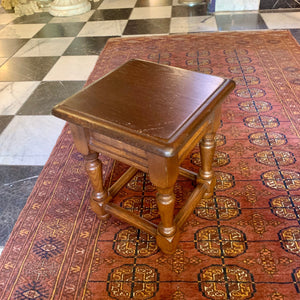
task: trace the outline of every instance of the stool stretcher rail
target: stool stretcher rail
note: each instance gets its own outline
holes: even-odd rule
[[[110,214],[125,222],[130,224],[146,232],[155,237],[156,237],[157,231],[157,225],[156,225],[149,221],[140,217],[137,215],[113,203],[109,203],[105,205],[105,211]]]

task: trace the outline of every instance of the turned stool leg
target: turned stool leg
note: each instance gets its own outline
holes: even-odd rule
[[[104,202],[108,195],[106,191],[103,186],[102,171],[102,162],[98,158],[98,153],[92,153],[85,156],[85,167],[90,179],[91,183],[93,187],[93,191],[90,199],[90,203],[92,210],[96,213],[98,218],[103,220],[108,218],[111,216],[105,212],[104,207]]]
[[[157,244],[160,248],[165,254],[172,254],[176,251],[177,245],[179,241],[179,237],[180,233],[174,221],[175,194],[173,193],[174,185],[172,187],[166,188],[162,188],[158,186],[157,187],[158,192],[156,198],[161,220],[160,224],[159,222],[156,238]]]
[[[161,219],[161,221],[158,227],[158,233],[165,237],[173,237],[176,232],[176,227],[174,221],[174,217],[173,212],[174,214],[175,200],[175,196],[173,191],[174,187],[173,186],[169,188],[161,188],[157,186],[157,190],[158,190],[156,198],[159,211]]]
[[[168,158],[151,155],[149,158],[149,173],[151,182],[156,186],[157,190],[156,199],[161,220],[158,226],[156,238],[157,243],[163,253],[170,254],[175,253],[179,238],[179,231],[175,223],[174,218],[175,197],[174,190],[174,186],[176,182],[179,170],[177,158],[178,157]]]
[[[213,196],[214,189],[216,184],[216,180],[212,166],[215,150],[215,143],[214,136],[215,138],[215,133],[209,133],[204,136],[200,143],[201,168],[199,171],[198,180],[197,178],[197,183],[205,184],[207,186],[207,190],[203,197],[204,198],[212,198]]]

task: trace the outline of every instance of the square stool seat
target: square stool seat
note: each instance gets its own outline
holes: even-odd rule
[[[221,104],[225,97],[231,92],[235,85],[231,80],[140,60],[131,60],[71,97],[54,107],[52,114],[69,122],[76,147],[84,156],[86,168],[93,187],[90,203],[93,210],[101,220],[112,215],[141,229],[156,237],[158,245],[164,253],[174,253],[179,239],[180,229],[201,198],[212,197],[215,184],[215,177],[212,168],[212,163],[215,147],[214,136],[220,124]],[[161,219],[160,225],[156,225],[110,202],[118,192],[135,174],[138,170],[148,173],[151,181],[157,188],[157,203]],[[97,153],[101,153],[131,166],[125,174],[108,190],[104,189],[102,181],[102,166]],[[196,188],[177,215],[173,216],[175,199],[173,188],[179,174],[189,178],[197,183]],[[201,168],[197,174],[179,167],[182,161],[200,141]]]

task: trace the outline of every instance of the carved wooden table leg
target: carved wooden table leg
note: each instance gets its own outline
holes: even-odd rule
[[[197,180],[197,183],[205,184],[207,188],[207,190],[204,195],[203,198],[204,198],[208,199],[213,197],[214,189],[216,184],[216,180],[212,166],[215,150],[215,143],[214,136],[215,138],[215,133],[207,133],[203,138],[200,143],[201,168],[199,171],[199,176]]]
[[[174,186],[176,182],[179,170],[177,158],[167,158],[155,156],[152,156],[150,166],[149,173],[151,182],[156,186],[157,190],[156,200],[158,207],[161,220],[160,224],[158,226],[156,239],[158,245],[164,253],[171,254],[175,252],[179,238],[179,231],[174,220],[174,213],[175,201]]]
[[[108,196],[107,191],[103,188],[102,169],[102,162],[98,158],[98,153],[92,153],[85,156],[85,167],[90,179],[91,183],[93,187],[93,191],[90,199],[90,203],[92,210],[96,213],[98,218],[103,220],[108,218],[111,216],[105,212],[104,208],[104,204],[105,200]]]

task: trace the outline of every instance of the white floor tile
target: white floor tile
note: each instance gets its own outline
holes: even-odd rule
[[[82,29],[79,33],[78,36],[118,36],[122,35],[123,32],[127,23],[127,20],[113,20],[109,21],[98,21],[90,22],[86,23]]]
[[[14,115],[19,109],[23,105],[34,90],[38,85],[40,81],[29,81],[27,82],[0,82],[0,99],[3,99],[0,102],[0,115]]]
[[[48,38],[32,39],[27,42],[14,56],[19,57],[23,57],[46,56],[61,56],[74,39],[73,37],[69,37],[67,38]]]
[[[254,10],[249,10],[245,11],[237,11],[221,12],[215,12],[214,15],[237,15],[244,14],[242,15],[247,14],[256,14],[258,13],[256,9],[256,11]]]
[[[137,0],[104,0],[100,5],[98,8],[99,9],[107,9],[124,8],[133,8],[135,5]]]
[[[2,252],[4,248],[5,247],[0,247],[0,257]]]
[[[171,16],[172,7],[170,6],[164,6],[162,7],[142,7],[134,8],[130,16],[130,19],[145,19],[164,18],[170,18]]]
[[[171,33],[186,33],[191,32],[189,33],[204,31],[218,31],[216,22],[215,17],[209,16],[198,16],[196,17],[183,17],[173,18],[171,19],[170,30]]]
[[[89,20],[89,19],[95,11],[96,10],[91,10],[88,12],[80,15],[65,17],[54,17],[51,19],[49,23],[63,23],[80,22],[85,22]]]
[[[220,1],[216,1],[215,10],[216,11],[226,11],[224,12],[231,11],[239,11],[256,10],[256,12],[259,8],[260,0],[224,0]]]
[[[8,24],[15,19],[18,18],[18,15],[10,13],[4,14],[6,13],[0,15],[0,24]]]
[[[31,38],[46,24],[10,24],[12,25],[8,25],[1,30],[0,31],[0,38]]]
[[[15,116],[2,133],[0,137],[0,164],[7,165],[44,165],[48,158],[65,124],[64,121],[53,116]]]
[[[261,13],[261,15],[269,29],[277,29],[290,28],[288,29],[295,28],[300,28],[300,12],[289,12],[285,13]]]
[[[94,67],[97,60],[99,56],[62,56],[56,63],[43,80],[46,81],[69,80],[87,80]]]

